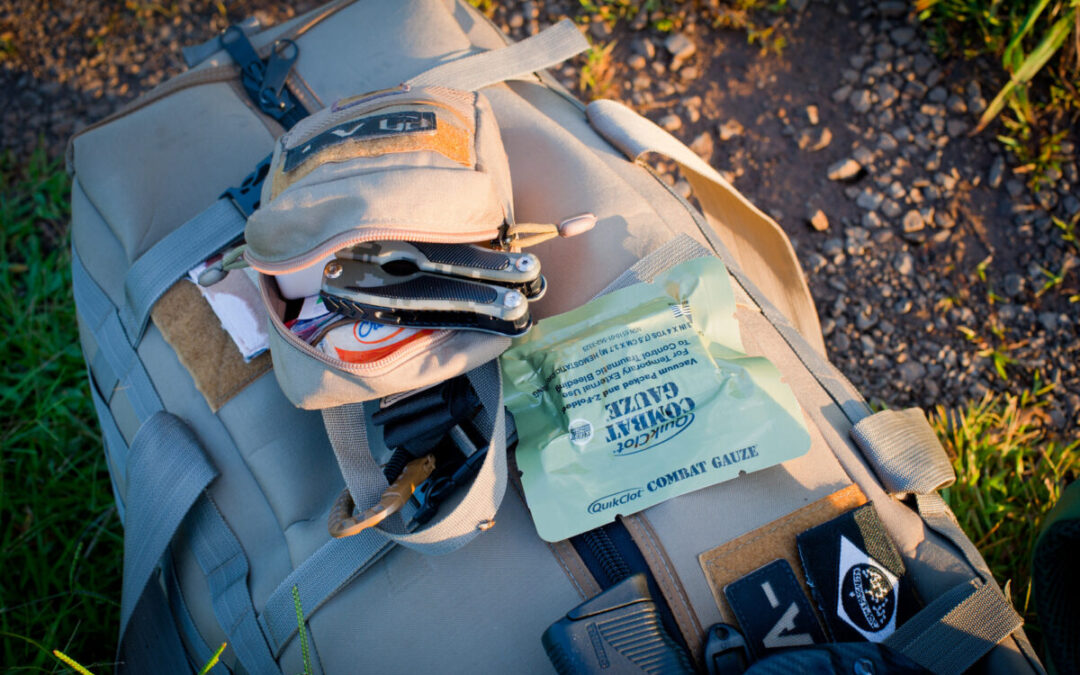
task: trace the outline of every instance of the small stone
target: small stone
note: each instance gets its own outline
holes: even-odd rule
[[[910,143],[913,139],[913,135],[909,127],[905,125],[901,125],[893,130],[892,134],[899,143]]]
[[[849,101],[853,109],[858,113],[864,114],[870,110],[871,106],[871,101],[870,92],[864,89],[862,89],[852,94]]]
[[[648,60],[652,60],[655,56],[655,46],[652,41],[646,38],[640,38],[634,40],[631,47],[633,52],[644,57]]]
[[[898,99],[900,94],[899,90],[891,84],[882,81],[876,88],[879,106],[883,108],[888,108]]]
[[[946,102],[946,107],[951,113],[959,115],[965,114],[967,111],[967,106],[962,97],[953,94]]]
[[[996,189],[1001,186],[1005,168],[1005,162],[1003,157],[998,155],[992,163],[987,176],[987,183],[991,188]]]
[[[1010,196],[1015,197],[1019,197],[1024,191],[1024,187],[1023,183],[1016,179],[1011,179],[1005,182],[1006,189]]]
[[[881,42],[876,45],[874,54],[876,58],[882,61],[886,61],[892,58],[895,53],[894,47],[890,44],[886,42]]]
[[[861,331],[865,331],[871,328],[878,323],[879,318],[876,313],[871,312],[870,314],[860,313],[856,319],[856,328]]]
[[[929,57],[922,53],[915,54],[913,65],[913,68],[916,74],[920,77],[924,76],[933,68],[934,62]]]
[[[519,12],[513,12],[510,16],[508,20],[508,24],[510,28],[515,29],[521,28],[525,22],[524,16]]]
[[[1062,206],[1067,216],[1072,217],[1079,213],[1080,213],[1080,199],[1072,195],[1067,195],[1062,201]]]
[[[961,136],[967,132],[969,127],[966,121],[954,119],[949,119],[946,124],[946,129],[949,136],[954,138]]]
[[[1035,194],[1036,200],[1043,209],[1050,212],[1057,204],[1058,198],[1056,193],[1052,189],[1046,188],[1038,190]]]
[[[860,146],[854,149],[852,155],[855,160],[863,166],[866,167],[870,166],[873,162],[873,152],[867,147]]]
[[[851,96],[852,88],[850,85],[846,84],[838,88],[832,93],[831,97],[834,102],[841,103],[847,100]]]
[[[899,146],[897,140],[891,134],[887,133],[882,133],[878,140],[878,148],[883,151],[888,152],[896,150]]]
[[[902,212],[902,208],[899,203],[892,199],[886,199],[881,206],[881,211],[883,215],[891,219],[899,217]]]
[[[929,172],[937,172],[940,168],[943,156],[942,152],[939,150],[933,153],[926,161],[924,165],[925,170]]]
[[[849,158],[838,161],[827,168],[827,175],[830,180],[837,181],[849,181],[857,177],[862,170],[862,166],[853,159]]]
[[[915,35],[915,31],[912,27],[904,26],[895,29],[890,32],[890,37],[893,43],[899,47],[904,46],[911,42]]]
[[[834,333],[835,337],[833,337],[833,345],[836,351],[842,353],[847,351],[850,347],[850,339],[845,333],[840,332],[838,333]]]
[[[907,212],[903,217],[902,222],[902,228],[905,233],[912,233],[922,230],[925,226],[925,222],[922,216],[918,210],[912,209]]]
[[[687,82],[697,79],[699,75],[698,68],[694,66],[685,66],[679,70],[679,76],[682,81]]]
[[[1038,321],[1046,331],[1052,333],[1056,331],[1058,327],[1058,316],[1052,312],[1043,312],[1038,315]]]
[[[816,126],[819,122],[819,111],[817,105],[808,105],[805,109],[805,114],[808,122],[812,125]]]
[[[808,221],[813,229],[820,232],[828,230],[829,224],[827,216],[821,209],[817,209],[812,213],[808,219]]]
[[[896,303],[893,308],[894,313],[902,315],[910,312],[913,307],[913,302],[909,299],[902,299]]]
[[[666,115],[659,120],[659,126],[660,126],[667,131],[672,132],[676,131],[682,127],[682,122],[678,115],[672,113],[667,115]]]
[[[714,148],[713,138],[709,132],[703,132],[696,137],[689,145],[690,149],[707,161],[711,159]]]
[[[826,127],[813,127],[804,129],[797,134],[796,142],[800,150],[818,151],[825,148],[831,143],[832,137],[831,131]]]
[[[864,228],[869,229],[879,229],[884,227],[884,223],[876,211],[865,211],[861,219],[861,223]]]
[[[934,103],[944,103],[948,97],[948,92],[944,87],[936,86],[929,91],[927,96],[928,100]]]
[[[947,230],[954,228],[956,224],[955,218],[947,212],[943,211],[939,211],[935,213],[934,222],[937,227]]]
[[[904,89],[904,93],[916,101],[922,100],[927,93],[929,89],[925,84],[917,80],[910,80]]]
[[[908,3],[898,0],[886,0],[878,4],[878,10],[881,15],[885,17],[894,18],[902,16],[906,14],[908,10]]]
[[[884,196],[866,187],[859,195],[856,200],[856,205],[865,210],[872,211],[877,209],[881,204]]]
[[[718,135],[721,141],[727,141],[737,136],[741,136],[744,131],[744,127],[735,119],[731,119],[726,122],[718,126]]]
[[[1021,275],[1014,273],[1010,273],[1005,275],[1002,282],[1002,289],[1007,298],[1016,298],[1022,294],[1025,284],[1025,280]]]
[[[645,68],[647,64],[645,57],[640,54],[633,54],[627,61],[627,65],[634,70],[640,70]]]
[[[922,381],[926,373],[925,367],[917,361],[909,360],[899,365],[898,371],[903,382],[909,385],[917,385]]]
[[[682,33],[674,33],[665,40],[665,47],[672,56],[673,67],[675,63],[680,63],[691,56],[696,52],[696,46],[689,37]]]

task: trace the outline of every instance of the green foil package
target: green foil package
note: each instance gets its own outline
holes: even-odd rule
[[[810,439],[800,408],[776,367],[765,358],[747,356],[742,346],[729,276],[721,260],[708,256],[677,265],[654,279],[606,294],[573,311],[541,320],[526,337],[519,338],[501,358],[506,404],[514,414],[519,438],[516,456],[525,496],[539,535],[547,541],[560,541],[666,500],[801,456],[809,450]]]

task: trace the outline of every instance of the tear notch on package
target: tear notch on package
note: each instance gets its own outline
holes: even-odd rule
[[[735,316],[735,301],[726,269],[720,260],[710,257],[685,262],[657,276],[652,283],[639,284],[604,295],[573,311],[542,320],[501,357],[506,404],[515,415],[520,440],[516,455],[524,492],[540,537],[557,542],[679,495],[775,465],[808,452],[811,441],[795,397],[768,359],[744,353]]]

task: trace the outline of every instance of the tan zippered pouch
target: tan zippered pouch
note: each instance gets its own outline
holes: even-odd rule
[[[247,263],[260,272],[262,295],[271,319],[270,343],[277,377],[289,400],[302,408],[322,408],[378,398],[449,379],[496,357],[510,344],[507,338],[478,332],[440,330],[428,331],[373,362],[349,363],[302,340],[284,324],[286,301],[319,294],[324,266],[340,250],[370,241],[403,241],[460,244],[487,243],[499,238],[506,223],[513,223],[509,168],[492,110],[482,94],[445,88],[404,86],[342,99],[309,117],[278,139],[261,197],[261,205],[249,219],[245,230]]]

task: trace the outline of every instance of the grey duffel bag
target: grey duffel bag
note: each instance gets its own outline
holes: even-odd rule
[[[273,275],[255,274],[270,315],[270,353],[244,362],[187,274],[191,268],[237,242],[265,191],[240,181],[271,154],[285,130],[337,100],[402,84],[477,92],[477,153],[505,153],[509,184],[494,172],[494,200],[505,200],[508,221],[554,224],[572,213],[595,213],[597,226],[572,238],[555,237],[533,247],[551,287],[533,311],[538,318],[569,311],[610,288],[648,280],[686,259],[716,255],[732,275],[739,327],[748,352],[773,362],[798,401],[810,436],[809,451],[795,459],[663,502],[613,523],[606,535],[634,571],[645,573],[668,632],[703,672],[710,625],[748,625],[722,593],[727,584],[774,560],[788,560],[803,590],[809,588],[793,535],[870,503],[921,608],[884,638],[885,646],[936,674],[1041,671],[1017,615],[937,491],[954,480],[949,461],[920,410],[873,412],[845,378],[827,360],[814,306],[790,244],[780,228],[677,140],[621,104],[605,100],[583,105],[543,71],[587,46],[573,24],[562,23],[514,46],[464,0],[340,1],[262,32],[233,29],[222,42],[186,51],[192,68],[75,137],[71,144],[74,282],[80,332],[125,539],[118,671],[189,673],[207,663],[222,642],[227,648],[211,672],[551,672],[541,637],[547,627],[615,582],[580,541],[539,539],[516,481],[496,360],[511,340],[458,331],[392,363],[346,369],[291,342],[278,317]],[[409,531],[386,524],[337,540],[326,525],[344,487],[359,508],[372,505],[387,486],[380,469],[388,451],[369,423],[373,401],[465,373],[484,406],[478,418],[491,442],[474,478],[426,526]],[[676,164],[693,187],[699,212],[648,169],[653,159]]]

